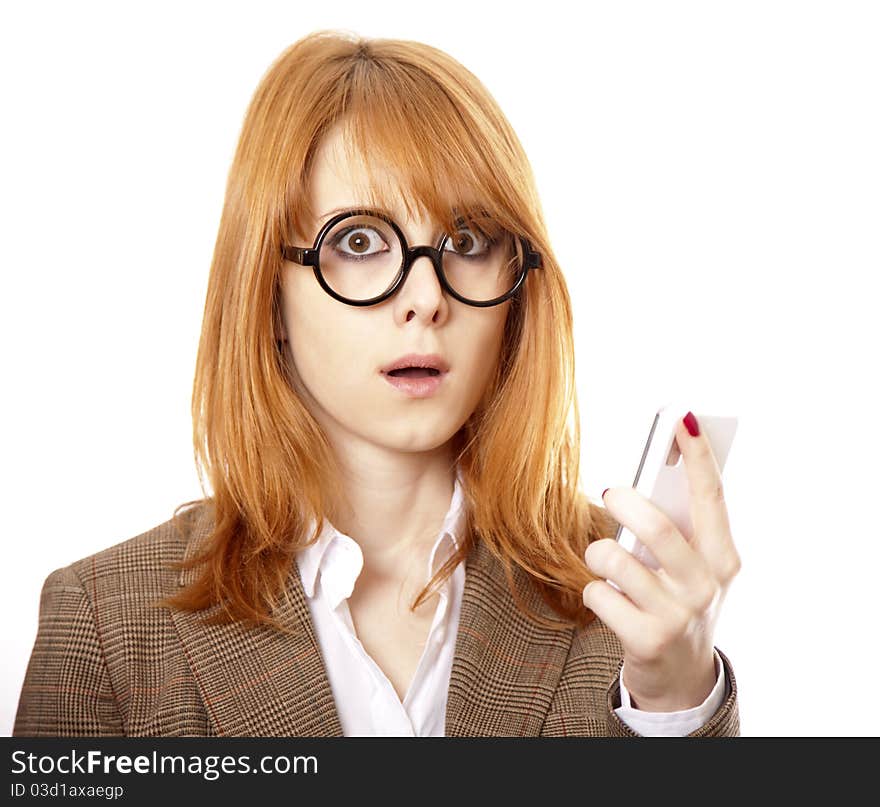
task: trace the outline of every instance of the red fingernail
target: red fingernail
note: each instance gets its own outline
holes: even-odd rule
[[[611,488],[606,488],[602,493],[602,497],[604,500],[604,496],[608,489],[610,489]]]
[[[697,419],[690,410],[682,420],[690,435],[696,437],[700,433]]]

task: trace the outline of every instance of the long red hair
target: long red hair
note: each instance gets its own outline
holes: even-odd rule
[[[176,507],[175,525],[183,509],[199,503],[212,508],[215,526],[204,552],[188,565],[201,567],[196,581],[160,604],[192,611],[222,605],[210,622],[240,621],[275,624],[270,613],[284,592],[294,553],[319,535],[332,508],[327,492],[337,490],[341,475],[327,438],[292,388],[285,354],[279,343],[281,244],[299,243],[315,215],[309,206],[309,170],[323,134],[342,120],[368,172],[374,156],[398,169],[408,213],[413,203],[452,232],[454,189],[463,189],[502,226],[528,239],[542,257],[543,270],[531,272],[508,312],[500,361],[483,399],[454,439],[466,502],[467,528],[459,550],[420,593],[411,608],[419,606],[468,554],[474,540],[481,539],[502,562],[516,599],[525,614],[548,627],[586,626],[595,616],[582,603],[581,590],[593,578],[583,560],[589,542],[612,534],[617,523],[579,490],[580,426],[575,384],[572,313],[567,287],[550,245],[531,168],[520,142],[490,93],[474,75],[444,52],[422,43],[392,39],[367,39],[335,31],[317,31],[290,45],[265,72],[249,105],[230,172],[210,272],[192,394],[194,452],[203,494],[206,475],[214,494]],[[550,622],[524,607],[510,574],[514,564],[525,570],[562,620]],[[376,176],[370,202],[390,209],[389,189]],[[316,532],[309,535],[309,520],[316,520]]]

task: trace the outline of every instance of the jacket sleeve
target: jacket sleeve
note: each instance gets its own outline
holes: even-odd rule
[[[736,681],[733,672],[731,663],[719,648],[714,647],[722,662],[725,681],[725,690],[723,699],[719,707],[706,723],[685,736],[691,737],[732,737],[740,735],[740,730]],[[621,659],[617,672],[608,691],[608,727],[610,736],[626,736],[630,737],[645,736],[636,731],[620,718],[615,709],[621,707],[620,686],[620,670],[623,665],[623,659]]]
[[[625,723],[614,710],[621,706],[620,691],[620,675],[624,662],[622,646],[619,639],[608,626],[596,617],[586,628],[574,632],[571,646],[546,719],[541,732],[541,736],[634,737],[644,736]],[[739,736],[739,720],[736,682],[729,660],[716,646],[724,667],[726,689],[722,703],[706,723],[685,736]]]
[[[112,688],[96,623],[93,606],[78,575],[71,566],[53,571],[46,579],[41,592],[38,629],[21,692],[12,736],[124,736],[125,731],[117,700]]]

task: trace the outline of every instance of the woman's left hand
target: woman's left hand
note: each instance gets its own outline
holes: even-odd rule
[[[584,558],[591,572],[604,579],[591,582],[584,589],[583,602],[618,636],[624,649],[624,682],[635,708],[647,711],[679,711],[700,705],[712,691],[716,680],[713,633],[728,588],[742,566],[731,535],[719,469],[706,434],[690,435],[683,420],[678,421],[675,436],[686,466],[691,500],[692,538],[688,541],[671,519],[633,488],[610,487],[602,497],[610,514],[633,533],[652,552],[660,567],[656,571],[644,565],[612,538],[597,540],[587,547]],[[689,412],[685,419],[697,426],[695,417]],[[604,580],[609,578],[622,590],[618,591]]]

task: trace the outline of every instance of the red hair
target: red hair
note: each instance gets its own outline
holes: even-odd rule
[[[417,608],[466,556],[477,537],[502,561],[513,593],[525,614],[549,627],[585,626],[595,617],[582,603],[581,589],[593,579],[583,560],[589,542],[612,535],[617,522],[579,490],[580,427],[575,386],[572,311],[567,287],[550,245],[530,165],[519,140],[492,96],[474,75],[444,52],[416,41],[367,39],[333,31],[319,31],[297,41],[277,58],[260,81],[248,109],[230,172],[209,278],[192,395],[194,450],[203,492],[206,473],[214,495],[180,505],[173,514],[198,502],[213,507],[214,529],[203,553],[186,565],[202,567],[196,581],[160,604],[195,611],[219,604],[223,609],[209,622],[241,621],[276,624],[269,614],[284,590],[295,551],[319,536],[332,505],[327,492],[339,489],[340,471],[326,437],[295,392],[279,342],[281,244],[298,243],[315,217],[309,206],[309,173],[321,136],[339,121],[346,122],[351,144],[368,170],[374,157],[396,168],[409,214],[413,203],[453,232],[451,205],[460,203],[452,189],[468,188],[470,198],[503,226],[527,239],[542,256],[543,270],[531,273],[508,311],[500,361],[484,397],[453,440],[466,502],[467,528],[459,550],[421,592],[412,607]],[[513,585],[512,563],[526,571],[562,621],[550,622],[525,608]],[[368,189],[371,204],[390,209],[389,190],[378,176]],[[307,535],[310,519],[316,519],[316,533]]]

